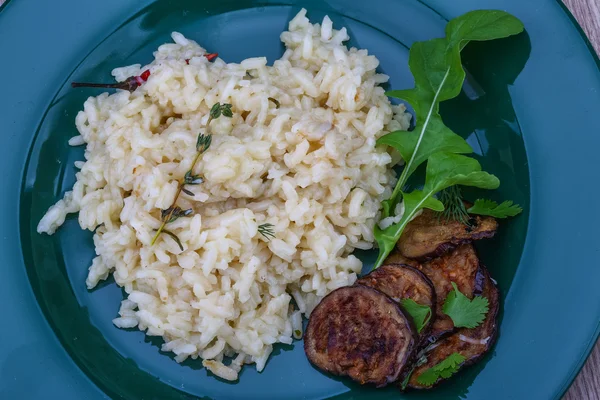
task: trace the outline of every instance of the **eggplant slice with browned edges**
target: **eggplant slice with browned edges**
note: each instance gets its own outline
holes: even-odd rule
[[[304,339],[305,352],[310,362],[320,369],[336,375],[348,376],[361,384],[373,384],[380,388],[397,380],[406,364],[412,359],[417,337],[411,322],[404,314],[396,302],[386,295],[374,289],[360,285],[335,289],[321,301],[311,314]]]
[[[422,214],[410,222],[406,227],[396,246],[403,256],[422,261],[426,261],[442,255],[447,252],[465,243],[480,239],[494,237],[498,224],[494,218],[485,216],[473,216],[469,221],[468,226],[457,220],[447,220],[439,215],[441,214],[425,208]]]
[[[464,244],[438,258],[422,263],[404,257],[396,251],[387,258],[385,262],[407,264],[421,271],[433,284],[437,299],[435,317],[429,334],[431,343],[454,330],[454,325],[450,317],[443,313],[443,303],[449,292],[453,290],[451,283],[454,282],[462,293],[469,298],[481,293],[482,277],[479,272],[480,268],[479,261],[474,248],[471,244]]]
[[[483,323],[476,327],[471,329],[463,328],[459,329],[451,335],[442,339],[437,343],[431,346],[431,350],[422,356],[426,358],[425,362],[414,369],[411,375],[408,383],[408,387],[418,389],[426,389],[434,386],[444,379],[439,378],[434,384],[427,386],[418,382],[418,378],[422,373],[438,364],[454,353],[458,353],[465,357],[465,361],[460,368],[473,364],[486,354],[493,345],[496,339],[497,333],[497,317],[499,310],[499,292],[486,269],[482,265],[481,270],[481,275],[483,278],[483,290],[481,295],[487,298],[489,303],[489,310]]]
[[[387,295],[395,301],[399,303],[404,299],[410,299],[420,305],[428,306],[433,312],[436,304],[436,296],[434,287],[430,279],[417,269],[411,266],[404,264],[392,264],[383,265],[357,281],[356,283],[373,288]],[[428,337],[430,327],[436,317],[433,315],[426,325],[421,329],[419,341]]]

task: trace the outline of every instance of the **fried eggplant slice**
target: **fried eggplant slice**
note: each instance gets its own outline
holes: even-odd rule
[[[440,214],[426,208],[422,214],[408,224],[398,242],[397,247],[403,256],[422,261],[426,261],[439,256],[465,243],[485,238],[490,238],[494,236],[498,226],[497,222],[493,217],[483,216],[474,216],[469,220],[470,225],[465,225],[459,221],[440,218]]]
[[[431,281],[421,272],[415,268],[405,264],[386,264],[373,271],[367,275],[358,280],[356,283],[373,288],[387,295],[400,304],[402,299],[411,299],[421,305],[430,307],[433,313],[435,313],[436,297],[435,290]],[[428,337],[430,327],[434,320],[434,316],[421,330],[420,334],[420,340]]]
[[[386,295],[374,289],[360,285],[344,287],[335,290],[325,297],[311,313],[304,340],[304,348],[309,361],[320,369],[336,375],[348,376],[361,384],[372,384],[381,387],[397,380],[405,365],[411,360],[416,343],[416,336],[412,324],[396,303]]]
[[[465,361],[460,367],[461,369],[476,362],[488,352],[495,342],[497,334],[497,318],[499,310],[499,292],[486,269],[481,266],[481,273],[483,277],[483,290],[481,295],[487,298],[489,303],[489,310],[483,323],[476,327],[471,329],[461,328],[451,335],[443,339],[436,345],[434,344],[429,352],[424,354],[426,361],[414,369],[408,383],[408,387],[419,389],[427,389],[437,384],[444,379],[440,379],[432,385],[429,386],[421,384],[418,380],[419,375],[438,364],[449,356],[454,353],[458,353],[465,357]]]
[[[442,256],[424,263],[420,263],[414,260],[408,259],[397,252],[390,255],[385,261],[410,265],[423,273],[433,284],[437,299],[435,317],[430,332],[429,340],[433,342],[454,330],[454,325],[451,319],[443,313],[443,304],[449,292],[454,290],[450,282],[454,282],[462,293],[469,298],[481,293],[482,278],[479,272],[480,268],[479,261],[474,248],[471,244],[465,244]]]

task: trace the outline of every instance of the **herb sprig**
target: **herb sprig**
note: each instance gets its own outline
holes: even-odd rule
[[[444,204],[444,211],[438,217],[446,221],[455,220],[460,222],[465,225],[469,225],[469,220],[470,218],[464,203],[460,187],[455,185],[448,188],[442,191],[438,194],[438,199]]]
[[[445,359],[436,365],[426,370],[417,377],[417,382],[426,386],[432,386],[441,378],[447,379],[457,372],[466,359],[462,354],[454,352]]]
[[[468,186],[473,186],[486,189],[496,189],[499,185],[498,178],[481,170],[481,166],[475,159],[461,155],[442,152],[438,152],[430,156],[427,163],[425,184],[422,190],[417,190],[407,193],[402,193],[404,199],[405,211],[398,223],[393,224],[385,229],[380,229],[376,224],[375,229],[375,236],[379,244],[379,255],[374,268],[379,267],[394,247],[400,236],[408,224],[420,209],[428,208],[440,212],[444,210],[443,204],[433,196],[440,191],[457,184]]]
[[[274,225],[273,225],[269,223],[265,223],[258,226],[258,232],[265,237],[266,240],[268,241],[275,237],[274,229]]]
[[[451,318],[455,327],[475,328],[483,322],[489,310],[489,302],[487,298],[480,296],[476,296],[471,300],[462,293],[454,282],[451,282],[453,289],[447,296],[443,306],[443,312]]]
[[[451,220],[456,220],[468,226],[469,226],[470,214],[484,215],[496,218],[503,218],[514,217],[522,212],[522,208],[518,205],[509,200],[505,201],[500,204],[494,201],[486,199],[477,199],[473,205],[467,209],[464,202],[460,188],[456,185],[438,193],[438,198],[444,205],[444,210],[440,215],[440,219]]]
[[[509,200],[503,202],[499,204],[494,201],[485,199],[477,199],[472,207],[470,207],[467,211],[472,214],[475,214],[491,216],[497,218],[503,218],[512,217],[517,215],[522,212],[522,208],[517,204],[513,204],[513,202]]]
[[[422,329],[428,324],[432,316],[432,311],[430,307],[416,303],[415,301],[409,298],[405,298],[401,300],[401,304],[404,310],[409,313],[412,318],[413,322],[418,333],[421,333]]]
[[[175,240],[182,251],[184,250],[180,240],[175,234],[164,229],[166,225],[182,217],[190,216],[193,212],[192,208],[184,210],[175,204],[182,192],[193,197],[195,194],[184,186],[189,185],[200,185],[204,180],[200,175],[194,174],[194,169],[201,155],[208,150],[212,142],[212,134],[209,133],[210,129],[210,123],[222,115],[229,118],[233,116],[231,104],[224,104],[216,103],[211,107],[206,125],[206,134],[199,133],[196,143],[196,155],[191,166],[180,181],[173,201],[170,207],[161,211],[161,224],[151,242],[153,246],[161,233],[166,233]]]
[[[268,97],[268,100],[274,103],[274,104],[277,110],[278,109],[280,108],[280,102],[276,99],[272,97]]]
[[[495,189],[500,185],[497,177],[482,171],[478,161],[460,154],[472,153],[472,149],[464,140],[445,125],[439,113],[439,103],[453,98],[460,93],[465,77],[465,72],[462,67],[460,53],[469,41],[480,41],[497,39],[520,33],[524,25],[515,17],[503,11],[491,10],[480,10],[467,13],[450,21],[446,27],[446,37],[414,43],[410,49],[409,66],[415,80],[415,88],[407,90],[398,90],[387,92],[388,96],[403,99],[413,106],[417,118],[414,131],[396,131],[381,137],[376,143],[390,146],[398,150],[406,163],[391,197],[383,203],[382,219],[387,218],[400,201],[404,201],[405,211],[400,221],[384,229],[375,224],[374,235],[379,245],[379,256],[373,268],[378,268],[393,249],[406,226],[419,210],[427,208],[437,211],[444,211],[444,204],[434,197],[438,192],[455,185],[472,186],[485,189]],[[408,179],[417,167],[427,161],[427,168],[424,189],[407,193],[403,192]]]

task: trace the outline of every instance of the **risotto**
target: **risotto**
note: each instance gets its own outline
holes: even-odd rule
[[[304,9],[289,22],[289,30],[280,34],[286,53],[270,67],[264,57],[249,58],[238,64],[207,60],[204,48],[174,31],[173,42],[159,47],[151,64],[117,68],[112,73],[119,82],[149,69],[150,77],[133,92],[125,91],[88,98],[75,121],[80,134],[69,141],[71,145],[86,145],[85,161],[78,161],[75,187],[45,213],[37,231],[52,234],[64,221],[67,214],[77,212],[80,227],[94,231],[95,256],[86,281],[89,290],[111,274],[127,294],[113,323],[119,328],[137,328],[165,340],[162,349],[174,353],[176,361],[201,357],[204,366],[221,378],[235,381],[243,364],[253,364],[262,371],[275,343],[291,343],[302,336],[302,315],[306,316],[330,290],[353,284],[363,264],[351,252],[373,247],[373,227],[378,219],[380,202],[389,196],[395,180],[391,166],[399,161],[375,145],[377,138],[390,131],[409,128],[410,116],[402,106],[392,106],[379,85],[389,78],[376,72],[378,60],[366,51],[346,47],[347,29],[334,30],[328,16],[319,24],[310,24]],[[183,250],[172,236],[161,234],[153,245],[152,240],[161,223],[161,211],[172,205],[181,179],[194,162],[197,135],[207,132],[210,108],[217,103],[231,104],[233,116],[210,121],[212,143],[193,169],[204,181],[177,197],[177,206],[194,211],[166,226],[179,239]],[[259,233],[259,225],[272,224],[273,238]]]

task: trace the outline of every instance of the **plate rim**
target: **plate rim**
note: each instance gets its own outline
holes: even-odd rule
[[[600,323],[598,323],[595,331],[585,349],[581,355],[579,362],[574,365],[569,375],[560,387],[556,397],[554,398],[558,398],[564,394],[572,384],[574,379],[581,369],[588,358],[600,334]],[[576,29],[586,45],[594,60],[598,69],[600,70],[600,59],[594,49],[589,39],[572,14],[564,4],[558,0],[556,1],[566,14],[575,28]],[[8,13],[7,6],[12,3],[12,0],[7,0],[0,8],[0,13]],[[48,322],[44,315],[40,314],[46,324]],[[19,174],[19,178],[24,177],[24,174]],[[21,235],[21,232],[19,232],[19,239]],[[28,284],[30,283],[28,279]]]

